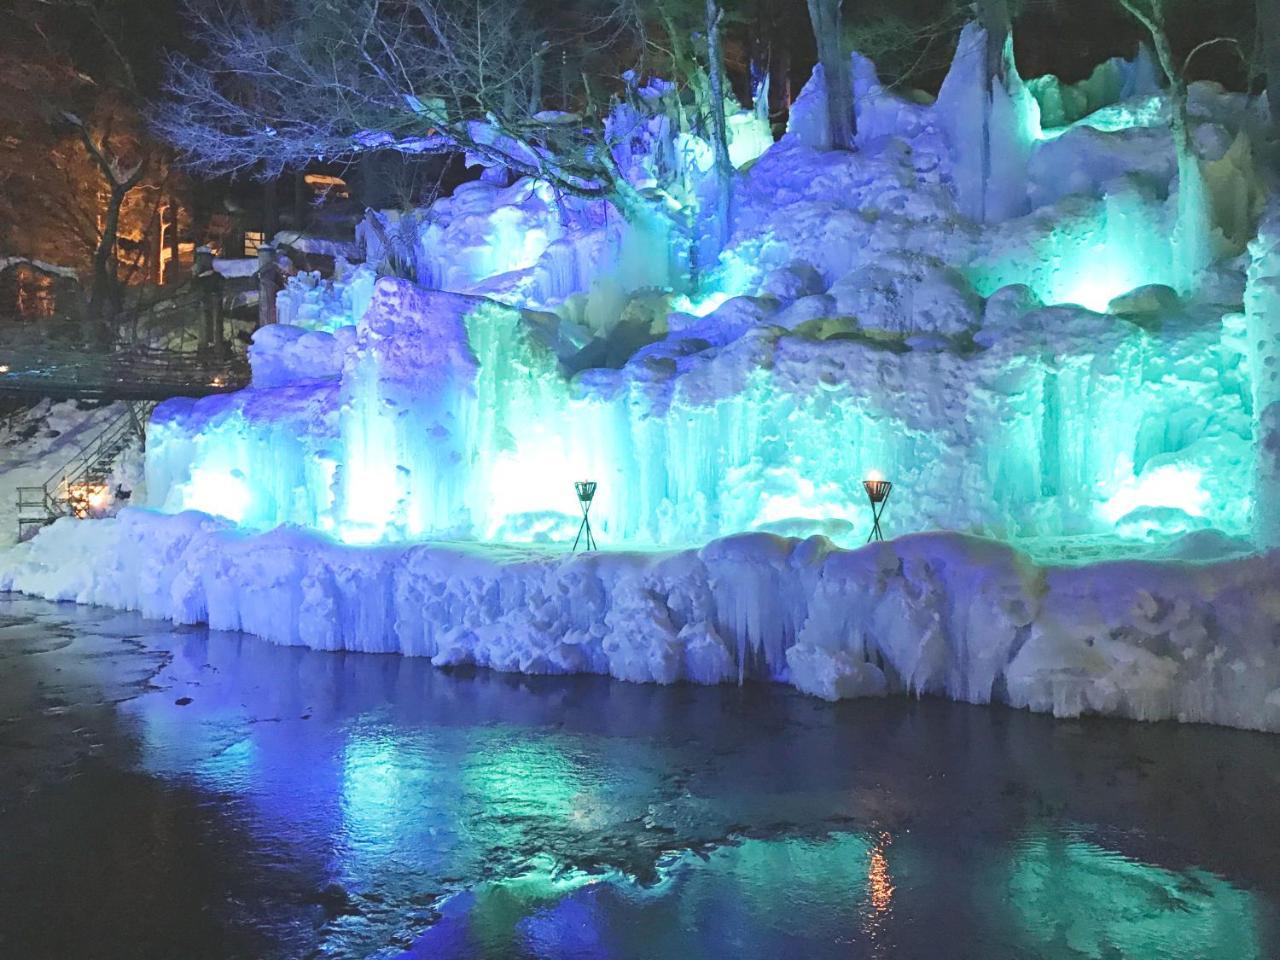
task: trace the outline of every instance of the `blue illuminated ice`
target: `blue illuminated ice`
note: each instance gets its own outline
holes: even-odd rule
[[[970,28],[936,104],[884,88],[866,59],[852,58],[859,150],[822,150],[821,71],[796,100],[787,136],[766,149],[759,115],[736,116],[733,234],[716,250],[709,148],[653,110],[665,87],[636,87],[616,159],[633,184],[683,213],[690,236],[671,217],[622,216],[601,201],[559,197],[546,183],[474,181],[423,210],[377,213],[361,229],[367,264],[341,264],[334,280],[295,276],[277,300],[281,323],[255,336],[252,387],[237,394],[161,405],[147,435],[147,512],[100,524],[58,525],[0,563],[0,585],[60,598],[112,603],[319,648],[390,651],[522,672],[597,672],[637,681],[776,679],[830,699],[908,690],[1072,714],[1091,711],[1280,729],[1280,659],[1262,641],[1278,628],[1270,558],[1233,559],[1250,539],[1277,544],[1280,396],[1269,378],[1279,269],[1273,212],[1248,253],[1263,199],[1250,148],[1252,105],[1209,84],[1192,85],[1190,109],[1199,159],[1179,165],[1144,65],[1115,63],[1079,88],[1009,77],[988,96],[971,52],[982,37]],[[891,536],[948,529],[860,551],[869,519],[860,480],[875,469],[895,482],[886,520]],[[573,481],[598,481],[591,521],[610,554],[564,558],[581,518]],[[1067,542],[1063,556],[1123,554],[1136,543],[1165,560],[1068,569],[1032,562]],[[107,559],[83,571],[76,560],[87,550]],[[398,279],[374,267],[409,263]]]

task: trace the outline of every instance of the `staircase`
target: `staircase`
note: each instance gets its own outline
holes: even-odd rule
[[[145,424],[156,403],[148,401],[129,401],[124,412],[80,448],[75,457],[40,486],[18,487],[18,535],[20,542],[29,539],[42,528],[60,517],[71,516],[83,519],[93,516],[110,503],[112,496],[109,481],[114,465],[121,455],[135,440],[145,443]]]

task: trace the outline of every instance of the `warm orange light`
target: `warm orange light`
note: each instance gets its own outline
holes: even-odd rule
[[[890,909],[895,888],[885,852],[892,840],[888,834],[883,834],[870,853],[868,867],[868,888],[870,904],[875,914],[886,914]]]
[[[109,507],[112,498],[110,488],[104,483],[82,483],[68,484],[67,491],[67,500],[75,517],[82,519],[99,516]]]

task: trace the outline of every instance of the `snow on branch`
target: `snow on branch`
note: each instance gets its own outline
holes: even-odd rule
[[[269,176],[316,159],[334,160],[373,150],[400,150],[412,154],[464,151],[488,163],[542,178],[577,196],[609,196],[618,190],[602,115],[593,107],[584,72],[582,88],[567,84],[558,92],[561,106],[573,108],[545,112],[541,100],[544,64],[552,54],[567,63],[571,51],[562,35],[553,47],[546,27],[534,23],[529,6],[512,0],[357,0],[349,5],[291,1],[275,6],[272,16],[255,15],[245,0],[190,0],[187,9],[205,54],[199,61],[175,54],[168,63],[167,99],[154,109],[153,126],[179,149],[191,166],[212,174],[254,171]],[[608,16],[594,18],[578,9],[579,43],[588,45],[591,33],[614,28]],[[595,0],[566,3],[558,15],[568,23],[577,8]]]

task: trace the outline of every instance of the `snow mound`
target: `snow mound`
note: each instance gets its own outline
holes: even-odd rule
[[[430,657],[438,666],[469,664],[522,673],[598,673],[630,681],[720,683],[753,679],[783,682],[828,699],[896,693],[933,694],[974,703],[997,701],[1063,716],[1098,713],[1144,720],[1172,719],[1280,731],[1280,655],[1271,639],[1280,629],[1280,555],[1252,555],[1214,562],[1128,561],[1073,568],[1040,566],[1004,544],[951,534],[916,535],[851,551],[838,549],[827,538],[790,539],[764,534],[732,536],[696,550],[571,554],[555,549],[455,545],[345,546],[293,528],[253,536],[200,513],[166,516],[129,508],[110,520],[58,522],[29,543],[0,556],[0,589],[137,611],[147,616],[249,632],[280,644]]]

